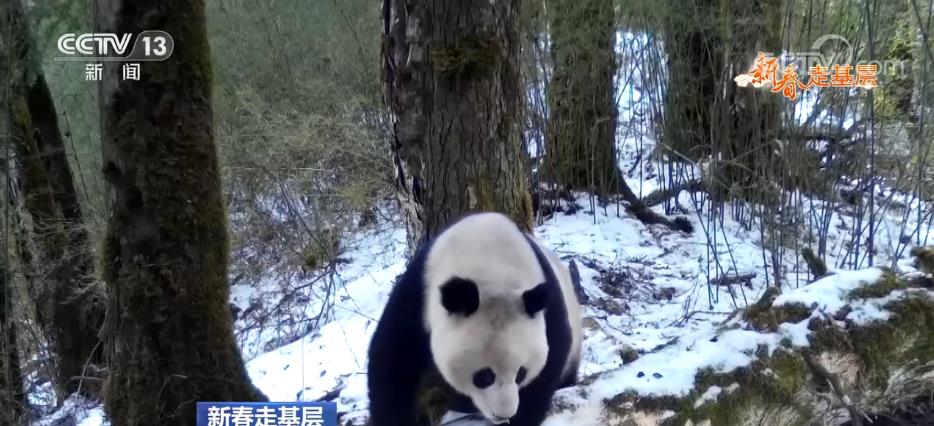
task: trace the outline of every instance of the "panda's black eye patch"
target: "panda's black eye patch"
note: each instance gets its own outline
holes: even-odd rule
[[[550,291],[547,283],[543,283],[523,293],[522,300],[527,314],[531,317],[545,308],[549,302]]]
[[[442,306],[451,314],[461,314],[468,316],[475,312],[479,307],[479,294],[477,286],[473,281],[457,277],[454,277],[443,284],[440,289]]]
[[[473,378],[473,382],[475,386],[481,389],[484,389],[492,385],[495,381],[495,373],[489,368],[484,368],[474,373]]]
[[[516,383],[518,384],[522,383],[525,379],[527,374],[527,369],[524,367],[520,367],[518,370],[516,377]]]

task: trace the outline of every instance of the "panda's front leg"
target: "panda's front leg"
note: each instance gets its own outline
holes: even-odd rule
[[[408,347],[403,343],[406,339],[402,338],[395,341],[376,337],[370,352],[368,371],[368,377],[370,408],[370,426],[412,426],[416,424],[415,407],[415,400],[421,377],[429,360],[412,347]]]
[[[369,426],[415,426],[415,400],[422,376],[430,364],[431,359],[427,335],[421,324],[421,308],[418,303],[420,299],[419,288],[404,280],[392,293],[371,341],[368,356],[368,382],[370,406]]]

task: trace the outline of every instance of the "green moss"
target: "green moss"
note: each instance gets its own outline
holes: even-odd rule
[[[431,63],[434,70],[443,74],[461,74],[471,76],[486,76],[491,74],[499,67],[503,57],[503,50],[499,42],[494,39],[484,39],[468,38],[453,46],[437,47],[431,49]]]
[[[756,331],[777,331],[779,325],[783,323],[796,323],[806,319],[810,316],[811,310],[805,305],[798,303],[789,304],[776,307],[758,303],[745,309],[744,313],[744,317]]]
[[[874,388],[884,388],[892,372],[896,369],[903,369],[918,363],[934,359],[934,333],[929,332],[934,325],[934,301],[924,296],[910,296],[904,299],[890,303],[885,307],[893,314],[889,320],[844,329],[827,323],[816,329],[809,338],[814,349],[820,351],[838,351],[856,354],[860,362],[860,379],[863,385]]]
[[[931,331],[934,326],[934,301],[925,296],[917,295],[893,303],[886,307],[893,313],[895,318],[894,327],[905,344],[900,354],[903,361],[922,362],[934,359],[934,335]]]
[[[803,359],[797,354],[783,351],[778,353],[763,364],[763,371],[770,370],[775,374],[769,375],[759,374],[759,383],[755,384],[761,387],[759,391],[771,402],[784,403],[790,401],[806,382],[808,377]],[[770,376],[767,380],[762,376]]]
[[[801,249],[801,254],[807,265],[809,269],[815,277],[820,277],[824,275],[828,272],[826,265],[809,247],[804,247],[806,248]]]
[[[632,391],[627,391],[605,401],[605,406],[608,412],[624,417],[634,411],[659,412],[667,410],[677,410],[681,403],[681,399],[673,396],[648,396],[640,395]]]
[[[620,349],[619,353],[624,363],[627,364],[631,363],[637,360],[640,356],[639,352],[631,346],[626,345]]]
[[[811,348],[817,351],[840,351],[853,352],[853,346],[848,334],[844,329],[837,327],[825,320],[818,322],[818,326],[813,328],[809,340]]]
[[[896,29],[889,41],[889,45],[883,57],[888,61],[900,61],[904,68],[900,67],[888,67],[879,71],[886,72],[879,76],[880,85],[875,93],[873,100],[875,112],[878,120],[885,121],[903,121],[909,115],[911,108],[911,100],[914,84],[914,77],[910,69],[913,58],[912,45],[914,34],[910,26],[904,26]]]
[[[934,246],[927,246],[923,247],[913,247],[910,252],[911,256],[915,257],[919,268],[925,273],[930,274],[934,274]]]
[[[32,122],[30,113],[27,105],[26,100],[23,96],[17,96],[11,99],[14,124],[19,128],[24,129],[32,129]],[[31,136],[31,132],[29,134],[25,136]]]
[[[416,396],[416,402],[415,411],[418,424],[439,424],[444,415],[452,405],[452,391],[450,387],[446,385],[439,373],[436,371],[429,371],[423,375]]]
[[[678,413],[677,420],[670,424],[682,424],[689,419],[695,422],[709,420],[712,425],[726,425],[739,424],[749,416],[750,412],[757,410],[774,410],[793,409],[799,413],[795,418],[786,418],[788,425],[803,424],[810,416],[808,408],[793,404],[794,398],[807,383],[808,375],[807,368],[802,358],[794,352],[781,350],[771,356],[763,355],[749,366],[726,373],[719,373],[709,368],[700,370],[695,377],[695,389],[686,397],[680,399],[675,407],[665,407]],[[698,399],[710,386],[720,386],[723,390],[715,401],[708,401],[697,407],[693,406]],[[732,392],[727,389],[732,385],[739,385]]]
[[[494,195],[493,189],[489,179],[484,173],[478,176],[476,184],[473,189],[476,199],[477,205],[474,207],[482,211],[495,211],[497,204]]]
[[[876,298],[885,297],[895,290],[904,289],[906,286],[904,282],[896,277],[895,274],[888,270],[886,270],[880,279],[872,283],[862,285],[851,292],[848,296],[849,300]]]
[[[695,375],[695,388],[686,397],[643,397],[633,393],[625,393],[607,401],[607,410],[622,417],[634,410],[652,412],[671,410],[678,414],[662,423],[668,425],[682,425],[689,420],[695,422],[708,421],[713,425],[727,425],[740,424],[752,415],[762,415],[772,419],[782,418],[782,425],[808,425],[815,418],[811,396],[823,386],[810,370],[799,351],[788,348],[780,348],[769,355],[767,348],[761,347],[755,351],[755,360],[748,366],[723,374],[711,368],[702,369]],[[814,319],[809,323],[811,351],[815,354],[830,352],[855,355],[859,366],[855,393],[868,394],[887,388],[892,371],[909,369],[934,358],[934,308],[934,300],[924,295],[910,295],[885,306],[892,314],[888,320],[861,325],[849,324],[844,328],[827,319]],[[807,311],[802,305],[767,309],[778,292],[773,292],[746,310],[755,321],[766,328],[779,324],[787,319],[801,318]],[[873,296],[905,286],[889,271],[879,281],[862,289],[861,294]],[[723,390],[716,401],[708,401],[695,408],[694,403],[711,386],[720,386]],[[732,392],[727,389],[734,384],[740,386]]]

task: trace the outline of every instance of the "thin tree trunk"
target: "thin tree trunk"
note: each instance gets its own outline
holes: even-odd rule
[[[552,54],[555,64],[555,71],[548,90],[549,116],[545,169],[555,180],[565,186],[577,189],[593,190],[599,193],[616,193],[622,179],[616,160],[615,134],[617,122],[617,107],[615,98],[614,77],[617,68],[615,51],[616,19],[613,2],[602,0],[548,0],[551,25]]]
[[[410,249],[435,235],[454,219],[470,211],[500,211],[512,217],[522,227],[530,231],[532,205],[524,166],[526,158],[521,146],[519,113],[520,91],[518,69],[518,0],[489,1],[485,0],[453,1],[443,0],[384,0],[384,72],[388,101],[395,120],[393,150],[400,201],[408,223]]]
[[[6,234],[0,242],[3,246],[3,253],[0,253],[0,424],[9,425],[19,424],[25,412],[26,402],[21,373],[13,315],[13,291],[12,274],[8,273],[7,261],[10,257],[6,245],[11,236]],[[4,231],[8,229],[4,222]]]
[[[4,175],[0,182],[0,190],[3,194],[0,198],[3,209],[3,216],[0,220],[0,270],[0,424],[17,425],[25,411],[26,401],[18,353],[16,333],[13,316],[13,283],[10,265],[11,255],[10,247],[14,239],[11,225],[13,204],[10,199],[13,193],[10,179],[9,156],[12,150],[10,138],[21,129],[13,127],[13,114],[0,114],[0,153]],[[21,19],[21,14],[14,15],[15,10],[9,5],[0,7],[0,53],[0,90],[0,108],[7,111],[12,111],[13,93],[14,87],[8,83],[13,81],[15,69],[12,59],[15,45],[12,28],[13,19]]]
[[[203,1],[172,0],[142,3],[125,0],[106,0],[99,2],[100,32],[133,33],[155,28],[166,31],[174,37],[174,54],[162,62],[142,62],[139,81],[122,80],[121,63],[105,63],[101,91],[104,174],[111,192],[112,208],[104,243],[103,274],[110,295],[104,334],[110,355],[110,376],[105,388],[105,408],[114,425],[195,425],[195,401],[265,401],[265,396],[251,384],[235,341],[228,305],[228,235],[213,128],[211,100],[211,67]]]
[[[15,179],[19,192],[22,220],[20,220],[21,258],[35,297],[37,318],[52,343],[58,371],[56,382],[59,400],[77,391],[88,397],[96,397],[100,389],[95,382],[85,382],[75,378],[95,375],[98,366],[103,362],[97,334],[104,315],[103,292],[94,281],[92,256],[87,243],[87,236],[57,120],[54,104],[36,55],[20,1],[12,1],[2,17],[4,34],[12,34],[10,55],[4,58],[13,73],[12,84],[8,97],[17,175]]]

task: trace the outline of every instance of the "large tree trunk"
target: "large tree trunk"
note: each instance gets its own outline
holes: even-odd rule
[[[121,63],[106,62],[101,87],[104,174],[111,192],[112,212],[104,241],[103,274],[110,295],[104,334],[109,346],[110,376],[105,388],[105,408],[114,425],[195,425],[195,401],[265,401],[265,396],[252,385],[235,342],[228,305],[228,235],[213,128],[211,101],[211,67],[203,1],[175,0],[142,3],[125,0],[99,2],[100,32],[131,33],[157,28],[174,36],[174,54],[162,62],[142,62],[139,81],[121,79]]]
[[[496,210],[511,216],[521,227],[530,230],[532,209],[525,166],[526,158],[521,146],[518,115],[520,98],[517,61],[519,48],[517,30],[518,0],[489,1],[485,0],[384,0],[384,68],[388,101],[395,119],[393,150],[401,202],[408,223],[410,249],[435,235],[454,219],[469,211]]]
[[[693,160],[698,160],[711,152],[711,125],[710,110],[715,98],[718,75],[722,67],[721,41],[717,29],[718,15],[717,0],[698,0],[682,5],[680,0],[675,0],[676,7],[672,2],[664,5],[671,10],[665,19],[664,45],[669,73],[668,85],[665,94],[663,146],[674,153],[674,160],[684,157]]]
[[[548,0],[551,25],[552,55],[555,65],[553,77],[548,90],[549,118],[545,166],[546,173],[563,186],[594,191],[601,193],[616,192],[619,185],[624,183],[616,162],[615,135],[617,120],[617,107],[615,99],[614,76],[616,71],[615,40],[616,21],[613,2],[604,0]]]
[[[781,150],[776,141],[779,136],[781,103],[788,100],[770,91],[739,87],[733,80],[736,75],[749,70],[758,52],[770,52],[777,55],[781,50],[781,4],[779,0],[721,0],[721,18],[730,25],[721,29],[722,51],[718,52],[724,64],[718,75],[717,93],[723,98],[715,98],[711,118],[714,151],[723,161],[714,167],[718,170],[717,182],[729,182],[729,187],[711,184],[709,188],[713,193],[762,201],[770,203],[776,201],[777,191],[781,185],[795,185],[794,181],[785,181],[782,175],[783,161],[775,153]]]
[[[92,256],[87,243],[88,239],[59,128],[54,104],[36,55],[20,1],[8,2],[1,19],[3,35],[10,34],[11,55],[4,55],[13,76],[7,100],[13,147],[16,160],[16,182],[19,192],[22,219],[19,230],[21,255],[36,303],[36,316],[52,343],[56,357],[58,374],[56,382],[59,400],[72,393],[80,391],[84,396],[95,397],[99,391],[96,381],[86,382],[79,378],[96,375],[96,368],[103,362],[97,334],[104,315],[103,292],[94,281]]]
[[[771,199],[777,183],[775,178],[781,165],[775,155],[779,126],[781,96],[768,91],[737,87],[733,79],[738,74],[748,71],[759,51],[776,54],[780,53],[781,7],[775,0],[742,1],[738,0],[700,0],[695,2],[667,4],[675,10],[666,25],[665,38],[670,74],[665,103],[664,146],[677,153],[672,157],[696,160],[711,155],[719,160],[710,166],[711,174],[705,182],[709,191],[720,197],[762,198]]]

